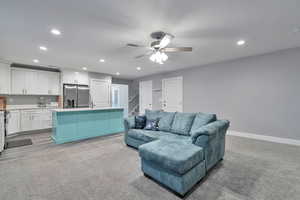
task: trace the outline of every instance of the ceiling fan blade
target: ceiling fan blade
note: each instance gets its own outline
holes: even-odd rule
[[[142,54],[142,55],[135,56],[135,59],[138,59],[143,57],[147,55],[146,54]]]
[[[192,47],[169,47],[161,49],[161,51],[166,52],[188,52],[192,51]]]
[[[174,37],[174,36],[168,33],[165,34],[165,35],[160,41],[159,45],[160,49],[165,48],[171,41]]]
[[[144,45],[140,45],[131,43],[127,43],[126,46],[133,47],[147,47]]]
[[[134,57],[137,59],[150,55],[151,53],[152,55],[152,51],[148,51],[150,52],[145,52],[147,53],[140,55]]]

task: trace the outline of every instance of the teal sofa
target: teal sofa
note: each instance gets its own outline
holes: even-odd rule
[[[139,129],[135,129],[135,118],[131,117],[124,120],[125,132],[124,138],[127,145],[138,149],[142,164],[142,170],[146,176],[155,180],[169,188],[182,197],[198,182],[202,179],[211,168],[223,158],[225,150],[225,135],[229,125],[229,120],[217,120],[216,115],[203,113],[187,113],[155,111],[146,110],[145,114],[146,118],[151,120],[159,118],[158,131],[154,131]]]

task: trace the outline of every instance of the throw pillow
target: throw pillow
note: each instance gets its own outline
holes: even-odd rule
[[[158,125],[159,119],[149,120],[147,118],[146,122],[146,126],[145,124],[144,130],[148,130],[157,131],[158,129]]]
[[[146,117],[144,116],[135,116],[135,128],[138,129],[143,129],[145,127],[146,123]]]

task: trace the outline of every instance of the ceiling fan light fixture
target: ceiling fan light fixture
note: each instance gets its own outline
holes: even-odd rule
[[[157,61],[156,60],[156,54],[154,53],[148,58],[153,62]]]
[[[161,57],[162,61],[166,62],[165,61],[169,58],[168,57],[164,52],[162,54],[161,52]]]
[[[152,54],[149,58],[151,61],[156,63],[163,64],[163,62],[165,62],[168,58],[168,57],[164,52],[156,51],[156,52]]]

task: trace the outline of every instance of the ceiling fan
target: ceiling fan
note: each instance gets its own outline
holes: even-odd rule
[[[149,46],[141,45],[130,43],[127,44],[128,47],[144,47],[149,49],[149,51],[144,54],[134,57],[137,59],[146,56],[150,55],[149,59],[154,62],[156,63],[163,64],[168,58],[168,57],[166,53],[179,52],[188,52],[192,51],[192,47],[167,47],[175,36],[170,34],[171,33],[167,33],[160,31],[157,32],[154,32],[150,34],[151,38],[152,38],[156,41],[151,42],[150,47]]]

